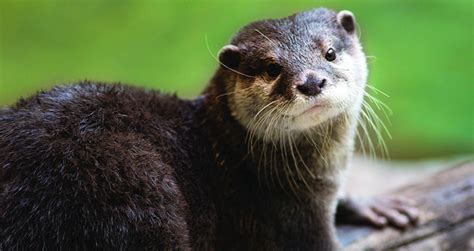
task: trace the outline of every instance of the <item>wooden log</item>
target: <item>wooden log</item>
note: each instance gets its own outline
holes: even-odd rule
[[[337,227],[339,240],[345,245],[344,250],[417,250],[451,250],[455,251],[474,250],[474,162],[470,161],[443,171],[410,185],[406,186],[389,193],[413,199],[422,212],[420,220],[417,226],[404,230],[399,230],[391,228],[378,229],[366,226],[360,226],[342,225]]]

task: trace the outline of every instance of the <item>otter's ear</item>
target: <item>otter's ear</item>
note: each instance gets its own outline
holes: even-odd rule
[[[341,10],[337,15],[337,21],[347,32],[352,34],[355,30],[355,18],[353,14],[353,13],[347,10]]]
[[[240,62],[240,51],[238,47],[234,45],[225,45],[219,52],[219,60],[221,64],[232,69],[236,69],[239,66]]]

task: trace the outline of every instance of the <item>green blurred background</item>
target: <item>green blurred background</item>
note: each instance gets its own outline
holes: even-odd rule
[[[176,93],[182,97],[195,97],[204,87],[218,65],[211,55],[215,54],[240,27],[253,20],[285,16],[301,10],[322,6],[338,10],[348,9],[354,12],[360,26],[360,34],[369,60],[370,72],[369,83],[389,94],[390,98],[379,96],[393,111],[390,128],[392,139],[387,141],[391,158],[396,159],[438,157],[474,153],[473,36],[473,1],[416,1],[412,0],[392,1],[274,1],[112,1],[56,0],[52,1],[28,0],[0,0],[0,106],[10,105],[20,97],[30,95],[41,89],[48,89],[53,85],[87,79],[113,82],[117,81]],[[210,51],[205,43],[207,38]]]

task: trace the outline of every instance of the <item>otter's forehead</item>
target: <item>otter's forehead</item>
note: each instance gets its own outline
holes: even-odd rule
[[[342,50],[343,48],[350,47],[350,41],[347,35],[342,28],[337,23],[337,13],[331,10],[320,8],[295,14],[291,16],[279,19],[270,19],[254,22],[242,28],[236,36],[232,39],[232,44],[239,46],[249,54],[259,53],[253,56],[273,58],[277,57],[290,59],[294,57],[300,60],[304,59],[311,60],[311,55],[319,49],[324,49],[329,45],[337,50]]]

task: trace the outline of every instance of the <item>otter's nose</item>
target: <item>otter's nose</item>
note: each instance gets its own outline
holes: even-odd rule
[[[324,87],[326,83],[326,79],[322,78],[318,78],[311,75],[307,77],[307,80],[303,84],[297,85],[297,89],[303,94],[307,96],[314,96],[322,92],[322,88]]]

